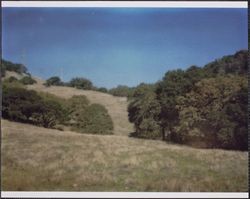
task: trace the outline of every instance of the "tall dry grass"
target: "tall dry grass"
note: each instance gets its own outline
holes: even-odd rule
[[[170,144],[160,141],[138,139],[134,139],[124,136],[106,135],[108,136],[80,134],[68,131],[60,131],[48,129],[2,120],[2,190],[5,191],[162,191],[167,192],[192,191],[196,192],[205,191],[212,191],[221,192],[228,191],[232,192],[243,191],[248,191],[248,152],[196,149],[189,147]]]

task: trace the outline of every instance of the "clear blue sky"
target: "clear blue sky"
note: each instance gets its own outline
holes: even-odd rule
[[[166,71],[178,68],[186,68],[192,65],[201,66],[222,56],[234,53],[239,50],[248,48],[247,21],[247,9],[211,9],[156,8],[2,8],[2,30],[3,58],[10,61],[24,63],[32,74],[45,79],[55,75],[60,76],[62,67],[63,80],[67,81],[74,77],[84,77],[89,79],[98,87],[103,86],[109,88],[119,85],[135,86],[141,82],[152,83],[162,78]]]

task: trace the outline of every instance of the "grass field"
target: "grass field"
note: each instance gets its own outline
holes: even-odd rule
[[[81,134],[71,132],[48,129],[2,120],[2,190],[5,191],[162,191],[166,192],[195,191],[223,192],[227,191],[234,192],[243,192],[248,190],[248,152],[243,152],[220,150],[195,149],[190,147],[170,144],[164,142],[131,138],[125,136],[109,135],[105,136]]]

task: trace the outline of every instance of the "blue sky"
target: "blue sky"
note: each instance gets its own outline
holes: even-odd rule
[[[160,80],[167,71],[178,68],[186,68],[192,65],[202,66],[207,63],[228,54],[233,54],[239,50],[248,48],[247,17],[247,9],[179,8],[2,8],[2,53],[4,59],[15,62],[24,63],[32,74],[46,79],[54,75],[62,76],[63,81],[67,81],[74,77],[84,77],[89,79],[98,87],[103,86],[109,88],[119,85],[135,86],[141,82],[152,83]]]

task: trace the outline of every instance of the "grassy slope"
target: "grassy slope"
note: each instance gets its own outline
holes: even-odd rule
[[[248,152],[242,152],[219,150],[206,150],[196,149],[189,147],[169,144],[159,141],[136,139],[129,138],[125,136],[106,136],[79,134],[72,132],[65,132],[2,120],[2,185],[4,191],[18,190],[35,191],[43,190],[48,191],[130,191],[224,191],[247,191],[248,187],[248,181],[247,177],[248,169]]]
[[[247,173],[248,173],[248,152],[241,152],[218,150],[204,150],[170,144],[159,141],[136,139],[116,135],[127,135],[133,131],[132,124],[128,122],[126,107],[127,103],[125,98],[114,97],[110,95],[93,91],[85,91],[72,88],[62,87],[51,87],[47,88],[42,85],[44,81],[36,77],[38,84],[28,86],[28,88],[51,93],[61,97],[68,98],[74,95],[85,95],[93,103],[99,103],[104,105],[108,110],[114,122],[114,136],[83,135],[72,132],[66,132],[36,127],[31,125],[23,124],[2,120],[2,185],[4,191],[16,190],[37,191],[42,190],[46,191],[50,190],[73,191],[247,191],[248,185]]]
[[[63,98],[69,98],[73,96],[74,95],[84,95],[89,99],[91,103],[96,103],[104,105],[107,109],[113,121],[114,125],[114,134],[117,135],[123,135],[127,136],[129,133],[133,132],[133,125],[128,121],[127,102],[125,97],[115,97],[111,95],[104,93],[88,90],[82,90],[69,87],[56,86],[46,87],[42,85],[42,81],[36,78],[35,78],[38,82],[38,84],[30,85],[28,87],[29,89],[33,89],[37,91],[39,91],[48,92]]]

